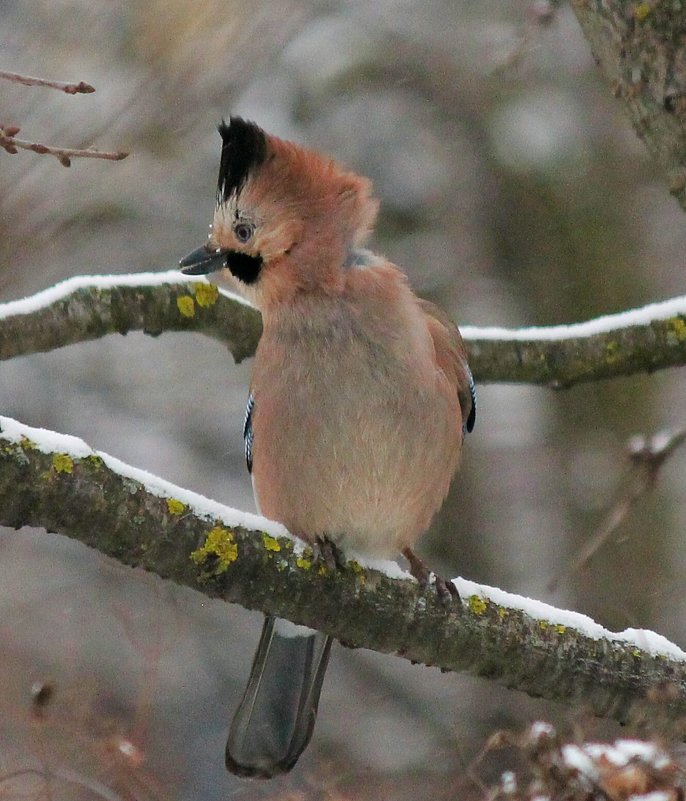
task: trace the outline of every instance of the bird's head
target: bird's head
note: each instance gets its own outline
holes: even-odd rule
[[[336,293],[342,285],[344,267],[351,251],[363,243],[375,221],[379,203],[371,197],[371,181],[346,171],[329,158],[267,134],[255,124],[232,116],[229,122],[219,126],[222,143],[216,207],[208,241],[179,262],[185,274],[205,274],[220,271],[238,291],[264,312],[291,301],[299,293],[315,292]]]

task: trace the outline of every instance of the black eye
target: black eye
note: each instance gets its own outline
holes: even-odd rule
[[[234,226],[234,234],[239,242],[244,244],[248,242],[254,233],[254,228],[250,223],[240,222]]]

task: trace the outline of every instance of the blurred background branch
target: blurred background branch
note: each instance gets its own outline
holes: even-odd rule
[[[629,3],[619,0],[591,4],[583,0],[572,0],[571,4],[597,61],[616,97],[620,98],[636,132],[667,177],[670,191],[686,210],[686,18],[681,9],[668,4],[652,1]]]
[[[0,79],[8,80],[17,83],[28,86],[39,86],[53,88],[68,94],[86,94],[96,92],[95,88],[82,80],[77,83],[51,80],[5,71],[0,71]]]
[[[0,147],[8,154],[15,155],[20,150],[30,151],[42,155],[51,155],[56,157],[62,166],[70,167],[72,158],[92,158],[115,161],[119,161],[127,157],[128,153],[121,151],[99,151],[93,148],[67,148],[48,145],[16,138],[21,128],[15,125],[0,125]],[[0,78],[25,86],[35,87],[36,86],[53,88],[70,95],[81,94],[90,94],[96,91],[94,87],[82,81],[77,83],[51,80],[33,77],[12,72],[0,71]]]

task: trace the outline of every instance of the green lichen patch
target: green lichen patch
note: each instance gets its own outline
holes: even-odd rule
[[[72,458],[68,454],[60,453],[55,453],[52,458],[52,467],[55,472],[60,473],[73,474],[74,463]]]
[[[37,450],[37,444],[23,434],[20,440],[20,444],[23,449],[28,450]]]
[[[633,13],[634,18],[639,22],[643,22],[650,15],[652,11],[652,5],[648,2],[641,2],[634,6]]]
[[[606,344],[605,349],[605,359],[606,363],[610,365],[615,364],[619,360],[620,356],[620,345],[616,340],[612,340]]]
[[[176,516],[180,516],[186,509],[186,505],[182,502],[177,499],[173,498],[168,498],[166,501],[168,511],[171,515]]]
[[[671,345],[676,345],[686,341],[686,320],[682,317],[675,317],[667,320],[667,342]]]
[[[182,316],[189,318],[195,317],[195,300],[189,295],[184,295],[179,297],[178,297],[176,301],[178,309]]]
[[[296,559],[296,566],[301,569],[306,570],[312,569],[313,561],[313,553],[310,548],[306,548]]]
[[[486,612],[487,608],[487,604],[485,600],[480,596],[476,595],[471,595],[468,599],[469,608],[471,612],[477,615],[482,615]]]
[[[216,285],[208,283],[198,283],[192,284],[196,302],[199,306],[205,308],[210,307],[216,303],[219,296],[218,289]]]
[[[277,552],[281,552],[281,547],[279,541],[275,538],[263,531],[262,538],[264,548],[268,551]]]
[[[208,533],[204,544],[198,549],[191,553],[191,558],[194,563],[207,567],[209,562],[214,562],[212,572],[217,575],[224,573],[228,568],[238,557],[238,548],[233,534],[230,530],[217,526]]]

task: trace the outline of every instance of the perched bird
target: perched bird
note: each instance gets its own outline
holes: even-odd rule
[[[405,554],[415,575],[426,580],[428,573],[412,548],[442,503],[459,462],[464,433],[474,426],[476,406],[474,385],[460,333],[441,310],[414,295],[404,274],[394,265],[362,247],[375,222],[379,204],[371,196],[371,181],[346,171],[330,158],[267,134],[255,124],[234,116],[219,126],[222,142],[216,208],[208,242],[179,262],[184,274],[217,273],[262,312],[263,333],[256,352],[244,426],[245,453],[259,510],[311,545],[333,544],[334,548],[382,559]],[[233,720],[226,749],[227,768],[240,776],[269,777],[291,769],[310,740],[331,643],[328,635],[267,616],[245,694]]]

